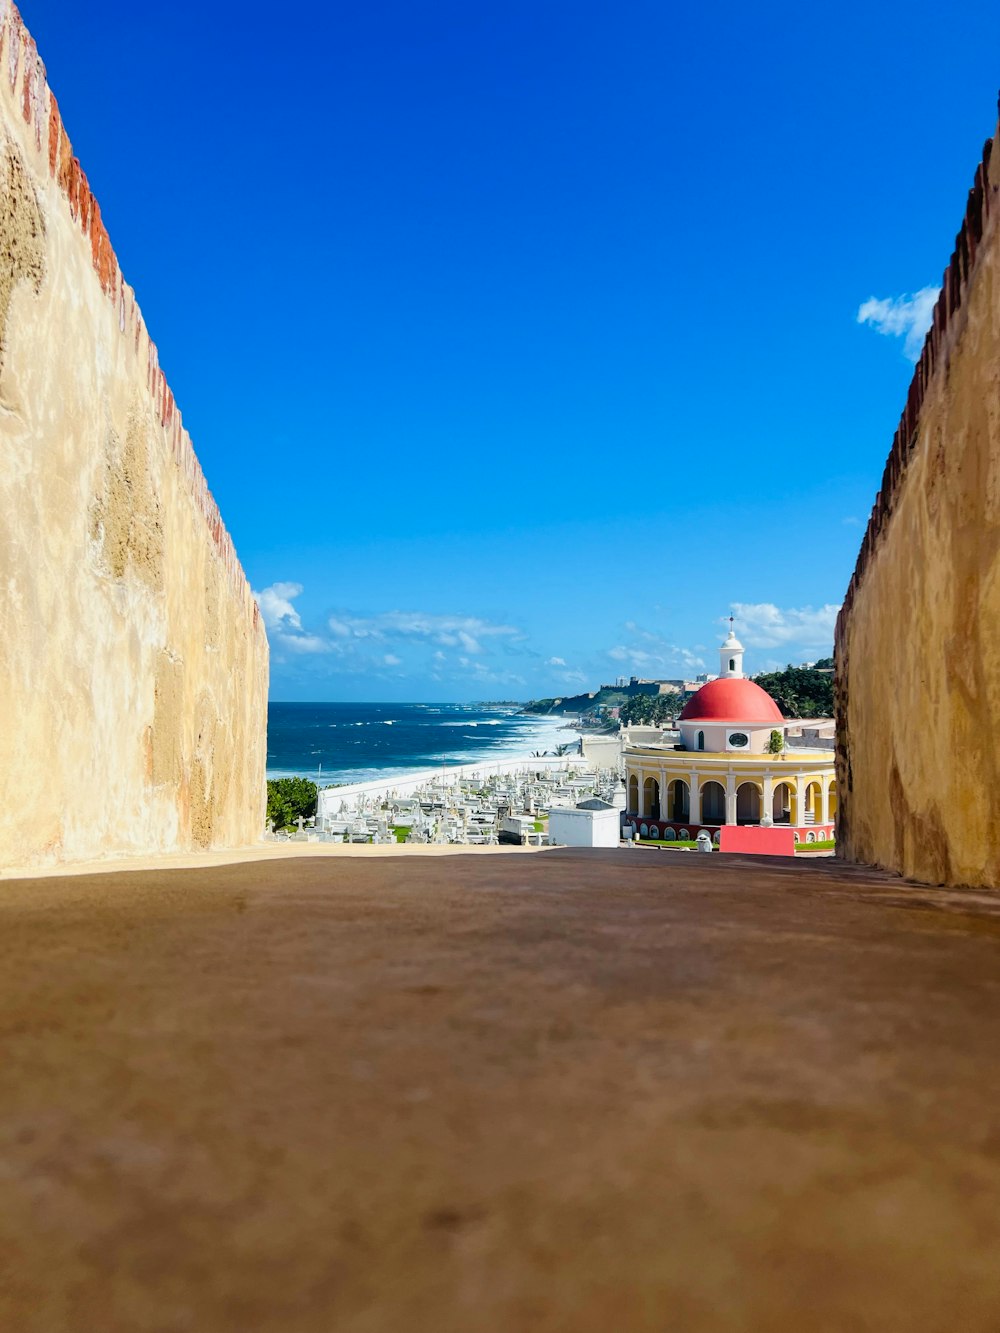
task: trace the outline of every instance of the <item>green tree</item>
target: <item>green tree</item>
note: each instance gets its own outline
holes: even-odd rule
[[[785,717],[802,719],[816,717],[831,716],[833,711],[833,677],[813,668],[794,667],[790,664],[785,671],[761,674],[754,678],[757,684],[774,698]]]
[[[770,736],[765,748],[766,753],[773,754],[780,754],[784,747],[784,739],[782,733],[776,729],[771,731]]]
[[[316,813],[318,797],[318,788],[314,782],[299,776],[267,780],[267,819],[273,820],[275,829],[293,826],[299,816],[308,819]]]

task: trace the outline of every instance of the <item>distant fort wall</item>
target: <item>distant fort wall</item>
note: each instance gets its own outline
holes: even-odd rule
[[[145,852],[241,845],[258,840],[263,828],[268,648],[259,613],[170,392],[131,288],[123,280],[99,208],[71,146],[33,41],[13,4],[0,0],[0,696],[0,867]]]
[[[1000,197],[1000,149],[996,138],[987,141],[934,316],[892,448],[836,630],[836,691],[838,722],[839,854],[932,883],[1000,886]]]

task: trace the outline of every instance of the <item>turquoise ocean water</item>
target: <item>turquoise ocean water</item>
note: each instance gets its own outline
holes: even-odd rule
[[[559,744],[576,743],[578,732],[566,729],[566,718],[541,718],[519,712],[516,707],[469,704],[309,703],[270,703],[268,713],[267,777],[298,775],[325,782],[362,782],[434,767],[526,757],[537,751],[554,751]]]

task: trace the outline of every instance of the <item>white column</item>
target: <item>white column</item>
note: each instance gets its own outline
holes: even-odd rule
[[[701,798],[699,788],[699,779],[697,773],[692,772],[689,776],[689,818],[688,822],[699,825],[703,822],[701,818]]]
[[[768,772],[766,772],[763,781],[763,791],[761,815],[762,822],[766,814],[768,821],[773,821],[773,803],[774,781],[773,776]]]
[[[825,824],[829,823],[829,792],[828,781],[825,777],[820,779],[821,801],[821,822]]]
[[[667,819],[667,776],[665,772],[661,771],[659,780],[660,784],[660,817],[661,821]]]
[[[737,822],[737,808],[736,785],[735,775],[731,772],[728,772],[726,780],[726,823],[734,826]]]

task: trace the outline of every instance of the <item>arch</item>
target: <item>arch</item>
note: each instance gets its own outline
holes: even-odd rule
[[[726,795],[725,788],[717,781],[708,781],[703,784],[700,791],[701,803],[701,824],[722,824],[726,822]]]
[[[828,817],[830,822],[835,821],[838,805],[837,787],[836,778],[830,780],[827,788],[828,806]]]
[[[688,782],[682,779],[674,779],[667,784],[667,797],[666,818],[676,821],[686,821],[690,819],[690,788]]]
[[[677,835],[678,841],[686,841],[690,840],[690,835],[689,830],[685,828],[681,828]]]
[[[738,825],[759,824],[761,816],[761,790],[756,782],[746,781],[737,786],[736,799],[736,821]]]
[[[648,825],[645,823],[641,823],[639,830],[639,834],[641,838],[647,838],[649,830],[648,829]]]
[[[644,817],[656,819],[660,818],[660,793],[659,782],[651,776],[645,779],[643,786],[643,798],[642,813]]]
[[[668,827],[664,830],[663,837],[665,841],[674,841],[677,836],[673,829]]]
[[[734,658],[729,658],[729,671],[735,673],[736,667]]]
[[[787,782],[779,782],[774,789],[772,801],[772,820],[774,824],[788,824],[793,822],[792,813],[794,805],[794,791],[792,785]]]
[[[699,730],[697,734],[696,746],[699,751],[704,751],[705,747],[705,734],[703,730]]]
[[[629,777],[628,786],[628,811],[631,813],[639,814],[638,776],[633,772]]]
[[[803,802],[802,823],[821,823],[821,786],[818,780],[811,780],[806,784]]]

